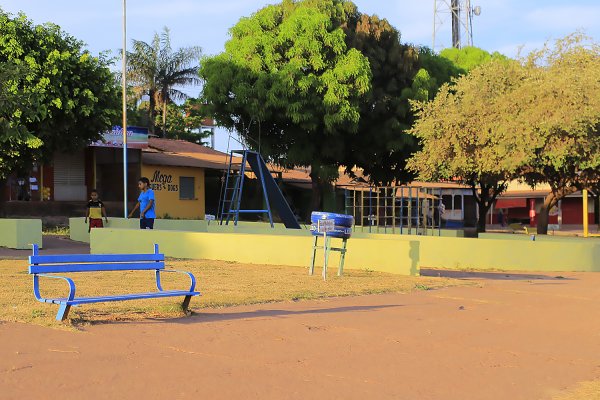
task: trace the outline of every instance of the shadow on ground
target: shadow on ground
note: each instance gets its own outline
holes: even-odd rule
[[[399,304],[390,304],[388,305],[366,306],[353,306],[326,308],[302,310],[288,310],[282,309],[260,310],[237,312],[201,312],[193,311],[191,316],[186,317],[159,319],[134,320],[112,321],[85,321],[94,325],[107,324],[113,325],[128,324],[147,324],[164,323],[191,324],[211,322],[242,320],[246,320],[260,318],[275,318],[308,314],[323,314],[336,313],[359,312],[369,312],[383,309],[404,306]]]
[[[449,270],[429,268],[420,268],[420,276],[435,277],[441,277],[457,279],[481,279],[504,280],[539,280],[554,281],[573,280],[576,278],[564,277],[560,272],[544,274],[534,274],[519,272],[493,272],[471,271],[465,271]]]

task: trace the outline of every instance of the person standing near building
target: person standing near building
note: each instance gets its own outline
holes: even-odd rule
[[[99,199],[99,195],[97,190],[93,189],[90,194],[90,200],[87,205],[87,211],[85,219],[85,223],[88,223],[89,218],[88,234],[92,228],[101,228],[105,225],[103,225],[102,217],[104,217],[106,223],[108,221],[106,211],[103,202]]]
[[[498,223],[499,223],[501,227],[505,227],[506,225],[505,221],[505,217],[504,212],[502,208],[500,208],[498,212]]]
[[[154,191],[150,187],[150,183],[149,178],[143,177],[138,180],[138,187],[140,190],[140,194],[138,198],[138,201],[128,217],[131,218],[136,210],[140,208],[140,229],[153,229],[154,221],[156,217],[156,211],[155,213],[156,205]]]

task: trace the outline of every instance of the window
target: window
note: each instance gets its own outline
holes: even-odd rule
[[[179,195],[180,200],[195,200],[195,177],[180,177],[180,182],[179,189],[180,197]]]
[[[454,210],[462,210],[463,206],[462,199],[462,195],[455,195],[454,198]]]
[[[452,197],[452,195],[443,195],[442,198],[442,203],[443,203],[446,210],[453,210]]]

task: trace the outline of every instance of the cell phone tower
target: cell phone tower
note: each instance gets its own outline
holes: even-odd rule
[[[452,46],[456,48],[461,48],[465,46],[473,46],[473,17],[481,14],[481,6],[472,6],[471,0],[434,0],[434,12],[433,35],[432,49],[440,48],[444,48],[444,41],[439,39],[439,35],[447,33],[444,28],[450,21],[452,36]]]

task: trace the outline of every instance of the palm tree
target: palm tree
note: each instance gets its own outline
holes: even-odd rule
[[[201,48],[196,46],[181,48],[174,52],[171,47],[169,30],[166,26],[160,35],[156,32],[151,44],[133,39],[133,51],[127,53],[127,69],[128,77],[134,88],[136,95],[140,98],[145,95],[149,96],[149,106],[150,132],[154,134],[155,130],[157,110],[157,105],[161,107],[162,113],[162,134],[164,138],[166,131],[166,122],[167,104],[187,99],[189,96],[175,87],[200,84],[200,80],[198,76],[199,61],[201,54]]]

